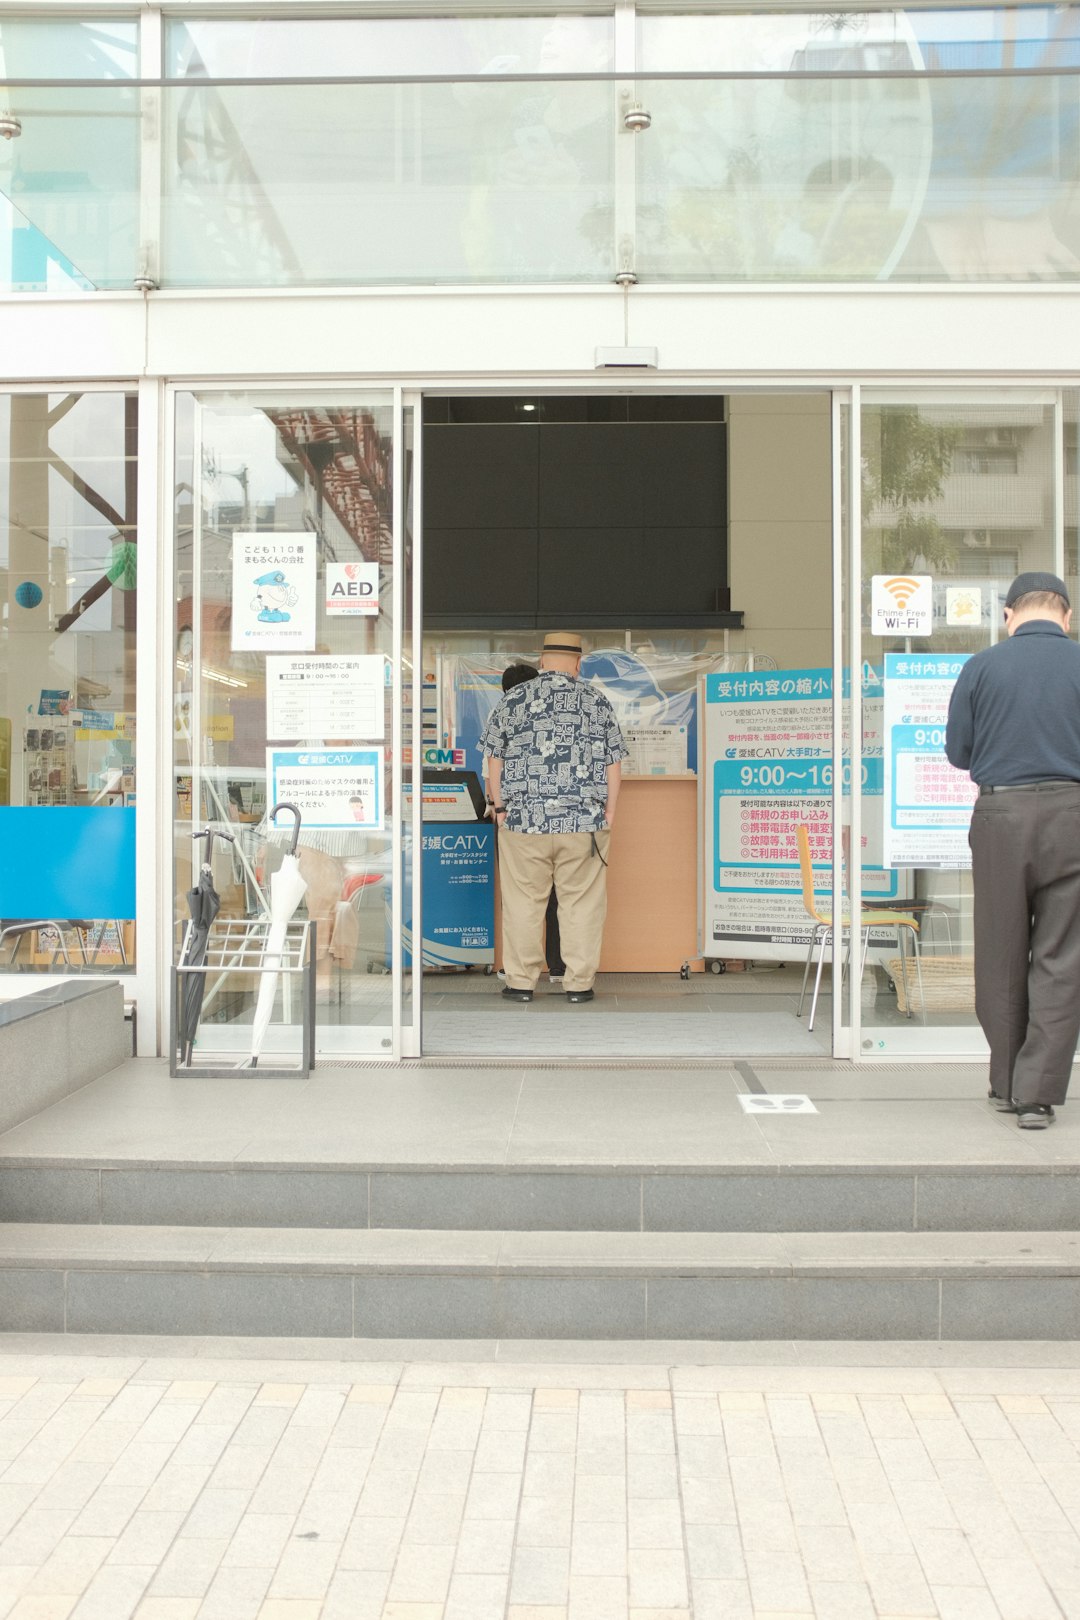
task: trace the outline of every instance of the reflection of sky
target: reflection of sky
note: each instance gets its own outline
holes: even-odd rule
[[[1070,66],[1079,62],[1080,8],[1027,7],[1009,10],[974,9],[893,11],[820,15],[779,13],[751,15],[641,15],[638,20],[639,64],[641,71],[788,72],[799,54],[802,68],[812,68],[815,54],[832,56],[838,48],[877,44],[911,44],[932,49],[934,67],[962,68],[1045,65],[1048,42],[1057,45],[1053,65]],[[851,63],[852,67],[873,67],[873,58]]]
[[[99,20],[89,23],[57,19],[4,18],[0,22],[0,78],[68,78],[91,79],[133,78],[137,76],[137,30],[134,22]]]
[[[231,415],[210,409],[204,414],[202,424],[204,457],[212,458],[218,476],[211,481],[203,471],[203,491],[206,505],[239,506],[243,499],[243,490],[235,475],[246,469],[249,507],[272,502],[277,497],[295,493],[297,487],[277,455],[278,439],[274,425],[260,412],[243,406]]]
[[[196,72],[211,77],[259,77],[440,75],[444,76],[551,71],[541,60],[544,41],[553,29],[553,17],[505,16],[493,17],[352,18],[346,19],[275,19],[232,21],[188,19],[167,23],[166,71],[172,76]],[[610,16],[589,16],[572,19],[599,51],[610,50],[614,26]]]

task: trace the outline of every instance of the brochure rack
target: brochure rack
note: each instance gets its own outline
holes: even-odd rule
[[[185,925],[179,965],[173,965],[170,1007],[170,1075],[222,1078],[243,1074],[271,1078],[306,1078],[314,1067],[316,923],[301,918],[287,924],[282,946],[267,960],[267,941],[271,926],[269,919],[222,919],[211,924],[203,962],[186,965],[193,922]],[[301,1044],[297,1063],[284,1065],[278,1052],[262,1053],[255,1062],[248,1053],[237,1052],[235,1061],[228,1061],[222,1048],[203,1061],[193,1049],[190,1061],[183,1061],[180,1037],[185,987],[194,975],[203,976],[205,1003],[209,1003],[217,991],[238,975],[247,975],[256,988],[265,974],[281,975],[286,1023],[296,1024],[291,1012],[299,991]],[[233,1039],[241,1025],[226,1025]]]

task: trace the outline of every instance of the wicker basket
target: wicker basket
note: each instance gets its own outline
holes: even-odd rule
[[[919,1016],[924,1011],[972,1011],[974,1006],[974,958],[969,956],[931,956],[923,954],[920,959],[922,983],[926,1006],[920,1004],[919,977],[913,957],[909,955],[906,960],[906,989],[905,984],[905,964],[899,957],[888,960],[887,970],[896,990],[898,1009],[904,1013],[911,1012]]]

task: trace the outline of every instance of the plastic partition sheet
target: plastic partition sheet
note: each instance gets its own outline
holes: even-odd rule
[[[609,697],[631,753],[623,767],[625,776],[683,776],[696,774],[698,761],[697,681],[704,673],[743,668],[747,659],[742,655],[702,654],[679,657],[615,646],[590,650],[582,660],[581,675]],[[480,769],[479,742],[485,723],[502,695],[501,677],[511,658],[448,653],[442,657],[442,704],[447,748],[460,754],[466,768]],[[452,763],[433,756],[432,763]]]

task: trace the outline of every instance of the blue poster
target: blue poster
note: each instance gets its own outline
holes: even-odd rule
[[[710,674],[705,681],[706,865],[704,954],[786,958],[808,938],[809,920],[803,901],[796,828],[807,827],[816,893],[825,905],[830,902],[834,845],[833,808],[833,679],[828,667]],[[897,897],[897,877],[882,869],[880,804],[883,786],[881,672],[864,665],[863,727],[861,773],[863,816],[860,867],[864,897],[883,900]],[[839,828],[843,864],[853,859],[847,822]],[[850,795],[850,765],[845,765],[844,796]]]
[[[902,653],[885,655],[885,788],[886,792],[885,859],[890,866],[965,868],[970,865],[968,830],[977,788],[968,774],[949,765],[944,750],[949,703],[955,682],[969,654]]]

